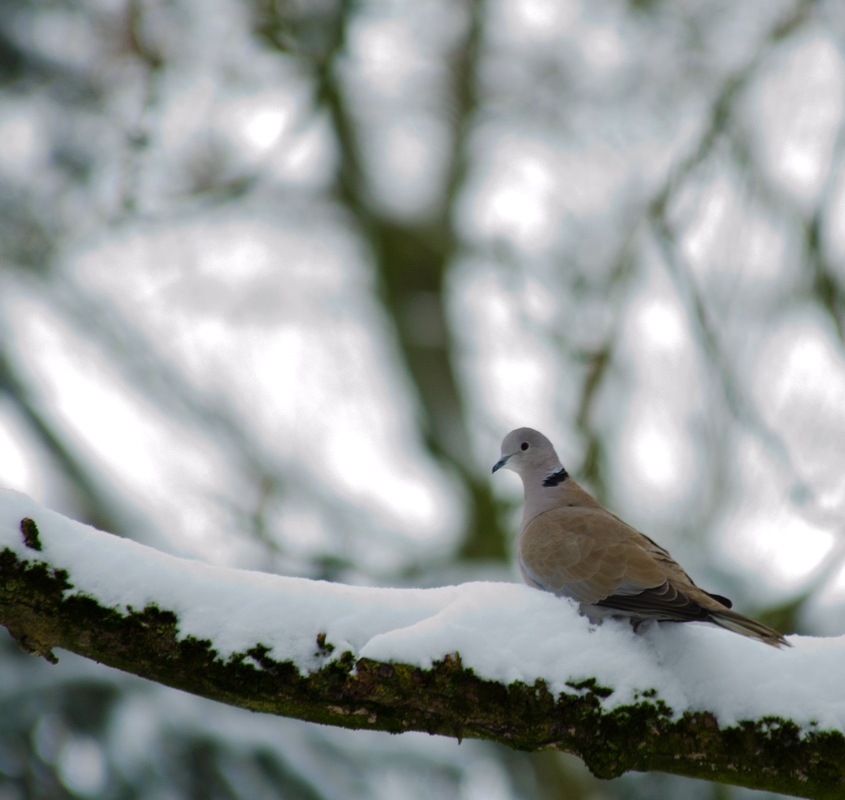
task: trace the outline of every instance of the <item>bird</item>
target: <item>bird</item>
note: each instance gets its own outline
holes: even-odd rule
[[[503,440],[500,458],[493,467],[493,474],[504,467],[518,473],[524,485],[524,511],[517,544],[517,562],[524,581],[530,586],[576,600],[583,615],[596,624],[608,617],[629,618],[635,630],[652,619],[661,622],[706,622],[779,648],[791,646],[780,632],[732,610],[731,600],[699,588],[668,551],[609,511],[576,482],[563,467],[551,442],[540,432],[524,426],[508,433]]]

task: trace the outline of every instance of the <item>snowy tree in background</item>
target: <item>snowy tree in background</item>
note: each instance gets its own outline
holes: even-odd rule
[[[481,578],[514,579],[510,554],[518,486],[493,488],[488,473],[504,432],[529,423],[561,443],[563,462],[619,514],[659,540],[706,585],[787,632],[842,634],[845,389],[845,237],[842,172],[845,13],[834,3],[490,2],[353,3],[210,0],[38,2],[6,1],[0,16],[0,481],[62,512],[169,552],[216,564],[365,585],[434,586]],[[495,745],[331,730],[218,706],[63,655],[60,669],[32,661],[3,639],[0,775],[8,797],[559,797],[715,796],[715,787],[652,774],[599,784],[566,755],[520,755]]]

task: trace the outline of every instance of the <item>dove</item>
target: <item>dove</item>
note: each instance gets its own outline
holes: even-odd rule
[[[503,439],[501,457],[493,467],[493,474],[504,467],[519,474],[524,484],[524,512],[517,545],[517,562],[526,584],[578,602],[582,613],[595,624],[607,617],[628,617],[636,629],[646,621],[707,622],[776,647],[791,646],[778,631],[731,610],[731,600],[699,588],[669,552],[603,507],[566,472],[549,440],[541,433],[530,428],[518,428]]]

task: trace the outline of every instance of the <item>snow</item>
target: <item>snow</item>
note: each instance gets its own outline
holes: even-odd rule
[[[774,716],[822,729],[845,730],[845,684],[841,680],[841,665],[845,659],[845,638],[789,637],[794,648],[781,651],[706,624],[653,626],[638,636],[625,622],[608,621],[596,628],[568,601],[522,585],[478,582],[434,589],[360,587],[225,568],[172,556],[70,520],[13,491],[0,490],[0,545],[26,560],[41,560],[69,572],[74,591],[93,596],[104,606],[139,610],[152,603],[177,613],[179,634],[209,640],[222,659],[262,643],[275,661],[292,661],[305,673],[350,650],[358,657],[412,664],[425,668],[455,652],[478,676],[503,682],[544,680],[552,692],[575,691],[569,685],[591,678],[614,691],[602,702],[608,710],[631,702],[651,689],[678,715],[687,710],[710,710],[724,726],[740,720]],[[40,553],[24,546],[19,522],[26,516],[36,521],[43,549]],[[321,632],[335,648],[331,655],[317,652],[316,637]]]

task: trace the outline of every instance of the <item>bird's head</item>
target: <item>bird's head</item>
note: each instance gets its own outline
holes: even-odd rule
[[[544,479],[559,473],[566,474],[550,441],[541,433],[531,428],[523,427],[511,431],[503,440],[500,458],[493,467],[493,473],[502,468],[512,469],[524,479],[528,475],[537,475]]]

